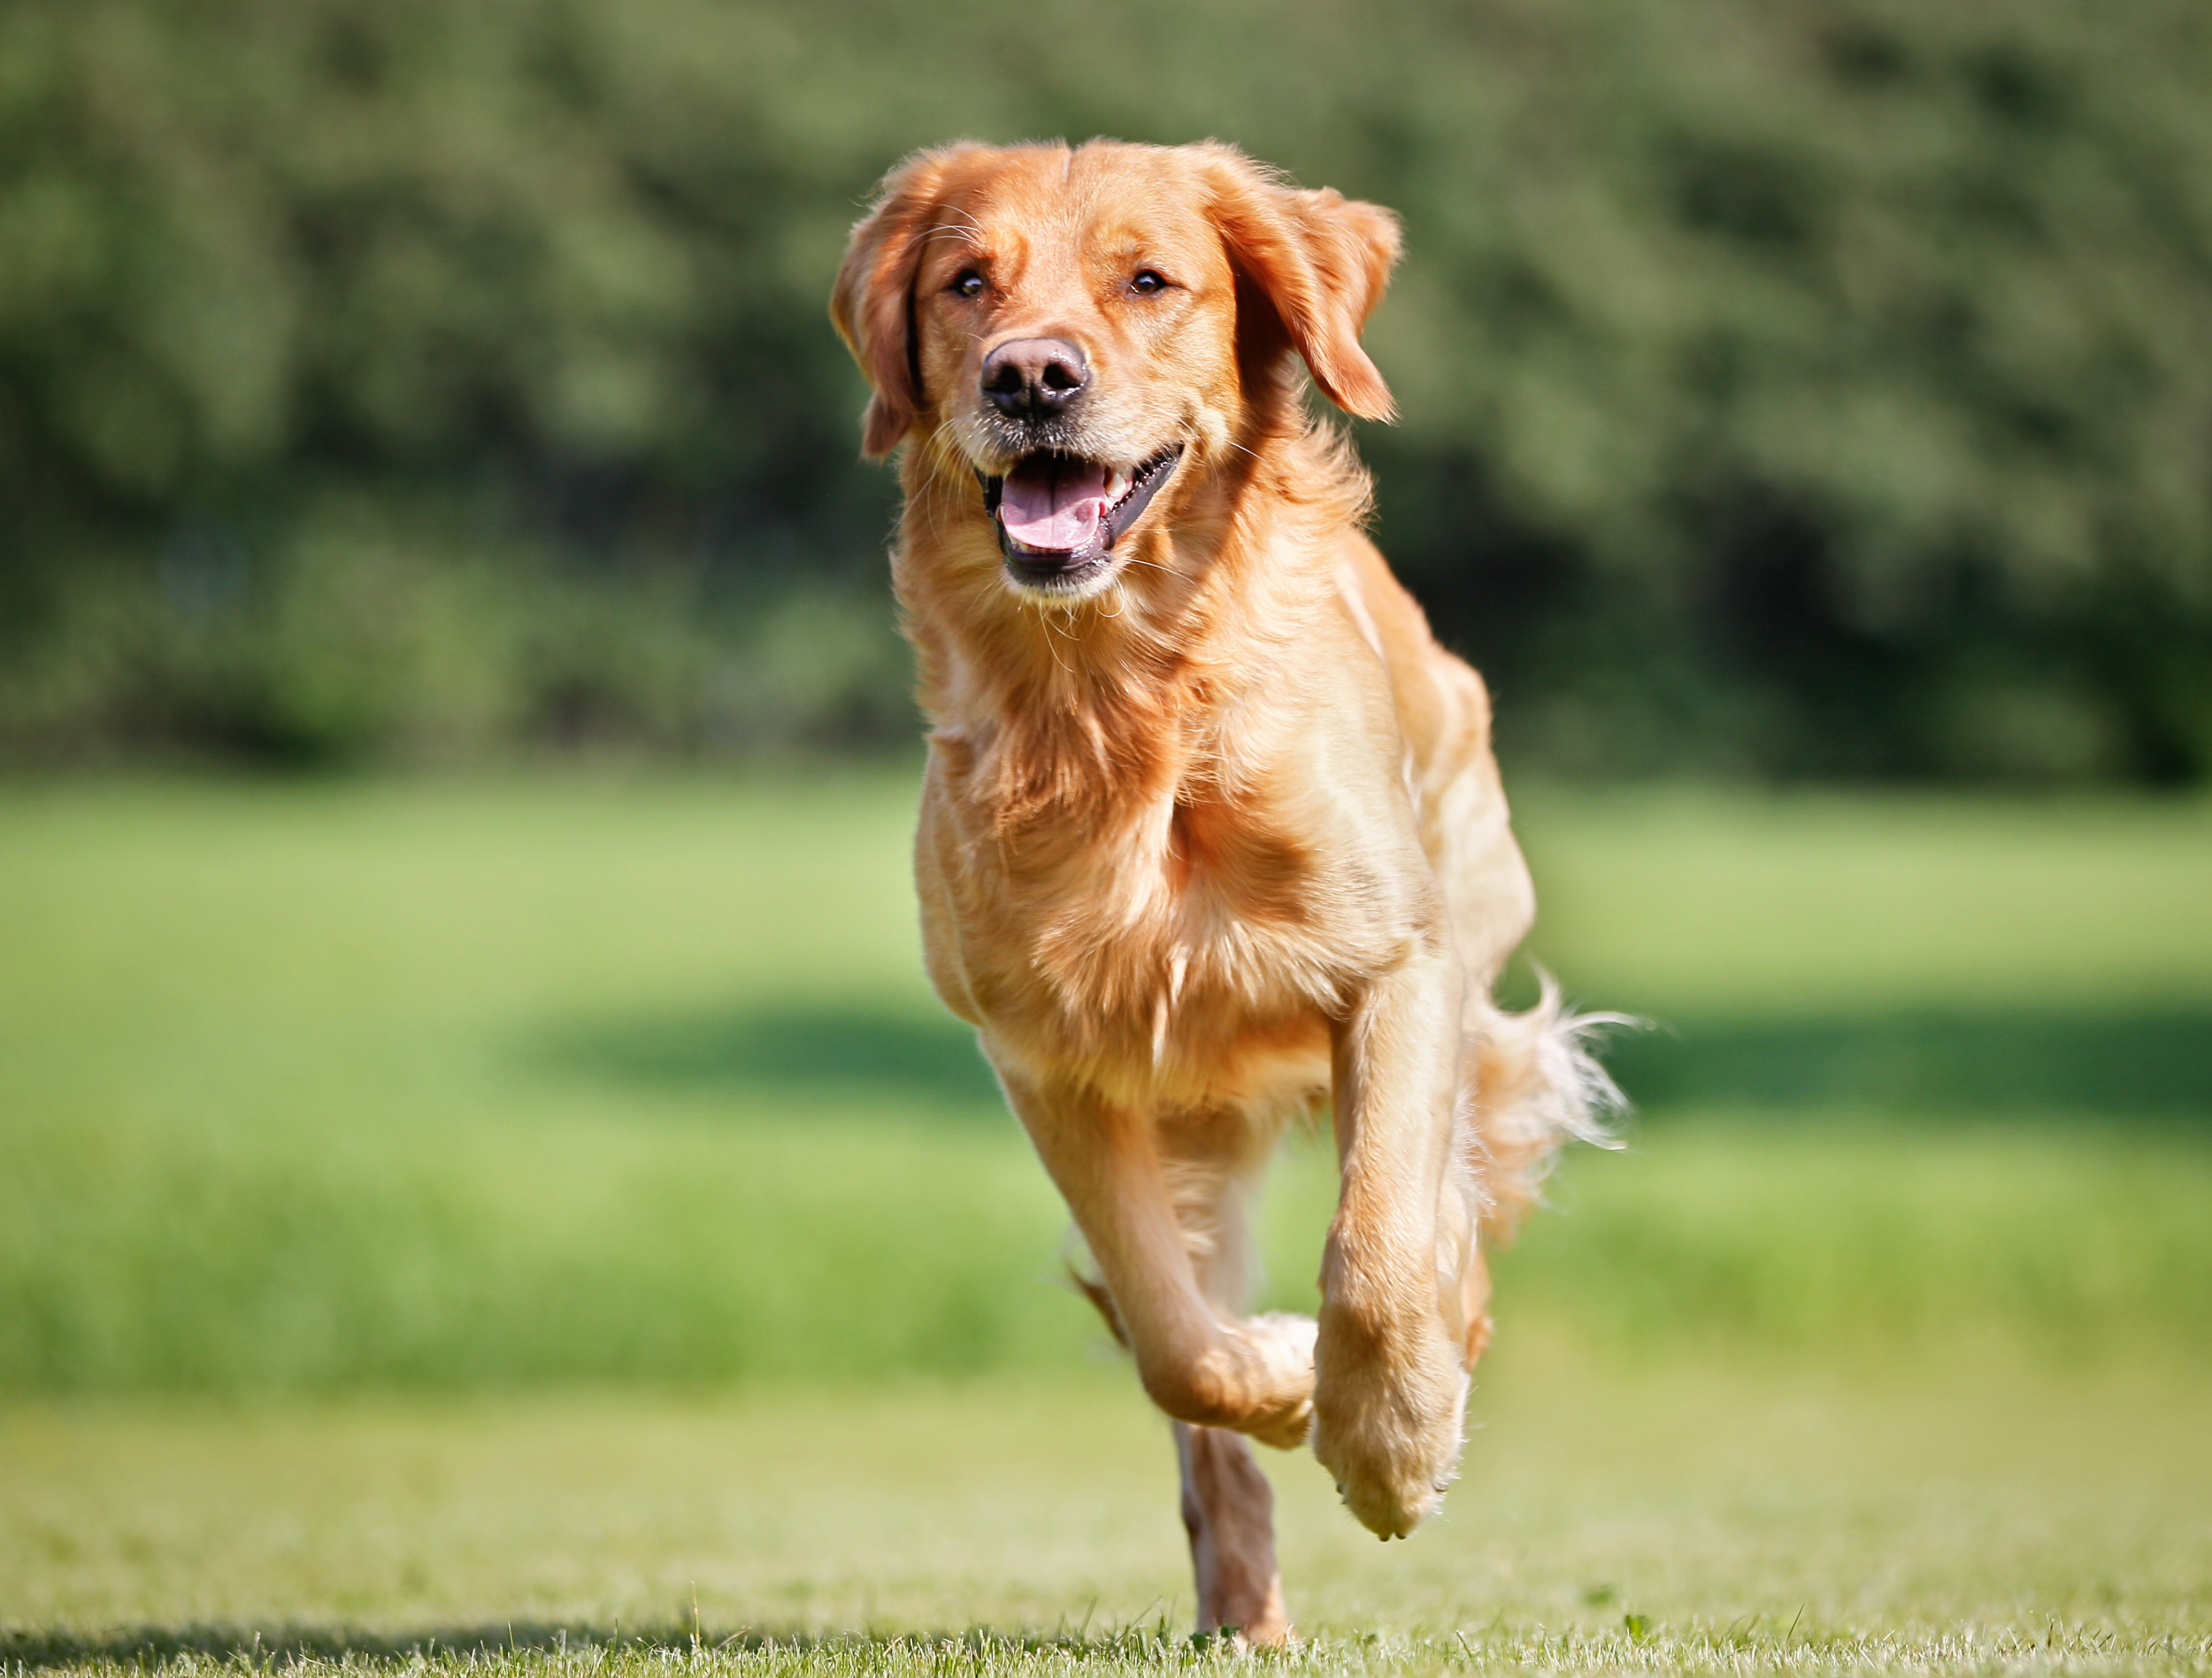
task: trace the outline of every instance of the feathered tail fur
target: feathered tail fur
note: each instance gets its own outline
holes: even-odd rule
[[[1609,1126],[1628,1104],[1592,1050],[1607,1029],[1639,1024],[1629,1016],[1607,1012],[1575,1013],[1565,1005],[1556,981],[1540,972],[1541,993],[1534,1007],[1519,1013],[1502,1009],[1486,997],[1476,1002],[1468,1038],[1470,1107],[1464,1117],[1466,1161],[1474,1181],[1481,1245],[1491,1250],[1509,1241],[1537,1199],[1561,1147],[1573,1140],[1609,1148],[1622,1145]]]

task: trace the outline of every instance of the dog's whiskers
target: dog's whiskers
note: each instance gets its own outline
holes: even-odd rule
[[[1077,673],[1059,656],[1049,619],[1047,614],[1044,602],[1035,602],[1040,627],[1043,631],[1046,647],[1055,664],[1066,674],[1071,677]]]

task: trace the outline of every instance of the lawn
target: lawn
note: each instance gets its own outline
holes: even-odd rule
[[[802,779],[35,782],[0,791],[0,1655],[31,1666],[326,1658],[599,1670],[800,1664],[909,1670],[1180,1665],[1219,1657],[1179,1637],[1189,1610],[1165,1439],[1057,1274],[1064,1220],[967,1043],[921,988],[904,867],[908,778],[862,772]],[[1623,1151],[1571,1158],[1545,1214],[1501,1267],[1501,1347],[1485,1370],[1466,1475],[1441,1526],[1387,1549],[1362,1537],[1310,1463],[1277,1459],[1287,1582],[1313,1665],[1385,1669],[2212,1669],[2212,805],[1535,789],[1520,808],[1546,908],[1534,951],[1582,1000],[1654,1018],[1615,1058],[1645,1109]],[[1288,1154],[1267,1232],[1277,1303],[1307,1301],[1329,1187],[1324,1147]]]
[[[136,1662],[183,1650],[379,1657],[489,1647],[496,1667],[570,1667],[580,1646],[641,1639],[627,1658],[648,1671],[689,1666],[693,1620],[716,1668],[773,1667],[759,1643],[807,1642],[820,1662],[900,1672],[1067,1666],[1071,1638],[1097,1671],[1185,1664],[1190,1603],[1167,1437],[1115,1369],[841,1392],[566,1396],[206,1410],[19,1406],[0,1428],[0,1562],[13,1632],[0,1652],[35,1666]],[[1407,1544],[1379,1545],[1343,1516],[1311,1462],[1273,1457],[1291,1600],[1317,1669],[1378,1669],[2212,1670],[2212,1459],[2188,1383],[2142,1372],[2055,1376],[1976,1361],[1873,1379],[1641,1364],[1609,1368],[1522,1335],[1486,1378],[1467,1471],[1442,1519]]]

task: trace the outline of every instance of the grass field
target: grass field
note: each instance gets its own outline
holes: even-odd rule
[[[905,776],[778,781],[17,784],[0,797],[0,1654],[27,1667],[320,1658],[617,1671],[705,1665],[948,1670],[1173,1666],[1219,1659],[1176,1637],[1188,1610],[1166,1442],[1057,1274],[1063,1218],[967,1043],[921,989],[904,869]],[[1644,1112],[1621,1153],[1579,1153],[1500,1278],[1501,1348],[1486,1369],[1467,1475],[1444,1526],[1387,1550],[1361,1538],[1310,1464],[1279,1459],[1286,1574],[1312,1665],[1366,1669],[2212,1670],[2212,805],[1536,791],[1520,807],[1547,911],[1534,948],[1580,999],[1660,1020],[1615,1054]],[[1322,1149],[1286,1157],[1267,1234],[1279,1303],[1307,1300],[1329,1189]]]
[[[178,1652],[384,1656],[491,1649],[497,1667],[577,1666],[579,1647],[636,1638],[635,1668],[689,1667],[693,1617],[713,1667],[772,1666],[764,1639],[861,1669],[955,1671],[1081,1664],[1108,1672],[1187,1663],[1190,1603],[1166,1434],[1112,1371],[853,1393],[357,1404],[267,1412],[18,1409],[0,1431],[0,1575],[8,1581],[11,1659],[73,1667]],[[1963,1366],[1940,1382],[1641,1366],[1609,1372],[1525,1339],[1486,1377],[1468,1471],[1442,1520],[1406,1545],[1379,1546],[1344,1518],[1311,1463],[1275,1457],[1286,1580],[1318,1669],[2108,1670],[2212,1669],[2212,1461],[2186,1385],[2140,1373],[2067,1378]]]

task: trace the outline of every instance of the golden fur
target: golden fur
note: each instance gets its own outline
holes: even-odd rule
[[[1482,1248],[1507,1236],[1562,1138],[1589,1134],[1606,1086],[1552,997],[1526,1016],[1497,1009],[1490,986],[1533,919],[1533,897],[1489,747],[1489,700],[1479,675],[1441,648],[1363,530],[1370,488],[1345,439],[1307,415],[1299,364],[1340,407],[1386,419],[1391,397],[1357,338],[1399,253],[1395,219],[1378,207],[1288,186],[1223,144],[1159,148],[1096,142],[927,150],[900,165],[851,238],[832,314],[872,384],[864,447],[873,456],[901,447],[905,503],[892,569],[932,726],[916,862],[929,974],[948,1006],[972,1024],[1098,1266],[1091,1290],[1176,1428],[1203,1624],[1267,1642],[1287,1636],[1262,1480],[1240,1436],[1315,1450],[1358,1519],[1384,1537],[1406,1535],[1435,1505],[1457,1464],[1468,1373],[1489,1334]],[[1077,421],[1054,433],[1054,450],[1130,468],[1180,445],[1171,476],[1093,577],[1043,589],[1013,575],[979,481],[1017,470],[1023,453],[982,391],[986,355],[1010,343],[1075,344],[1089,370]],[[1247,1201],[1286,1120],[1333,1098],[1343,1187],[1327,1242],[1319,1320],[1248,1315]]]

